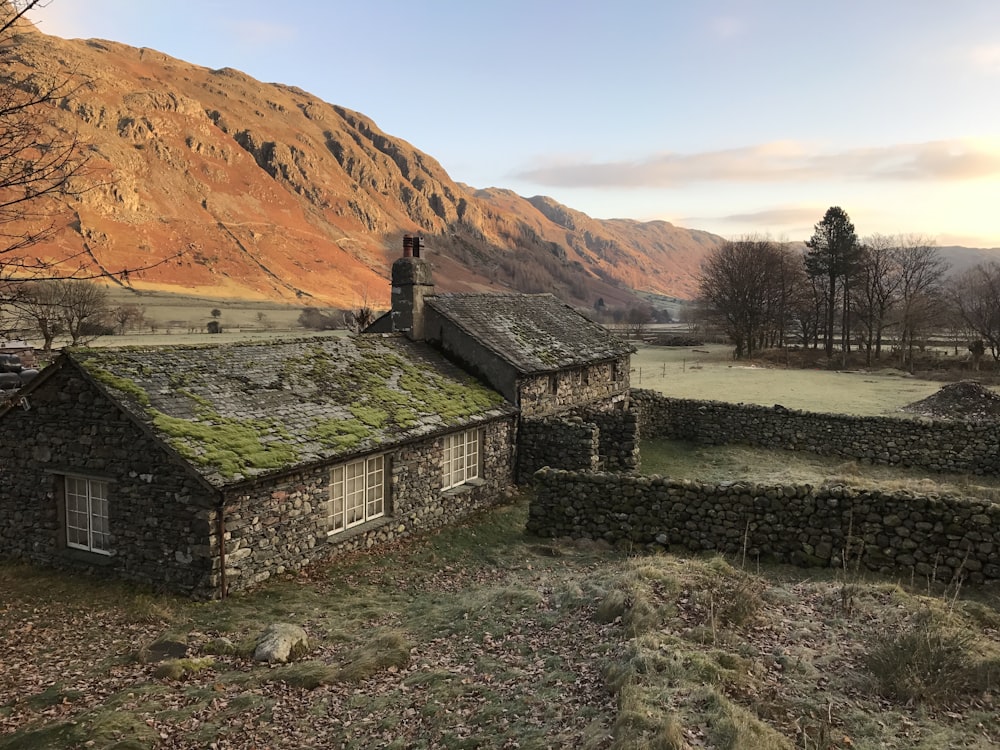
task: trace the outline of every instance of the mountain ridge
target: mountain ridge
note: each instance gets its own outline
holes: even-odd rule
[[[389,266],[399,252],[403,233],[421,233],[435,266],[439,286],[446,291],[516,290],[530,292],[550,291],[570,303],[589,307],[600,297],[609,305],[636,305],[633,289],[689,299],[694,293],[694,279],[705,252],[723,241],[721,237],[659,221],[597,220],[544,196],[525,198],[503,188],[475,188],[453,181],[435,158],[384,132],[366,115],[322,100],[293,85],[262,83],[233,68],[208,69],[156,51],[101,39],[67,40],[23,28],[15,39],[15,65],[23,72],[73,82],[53,113],[53,126],[86,144],[92,170],[102,178],[72,199],[52,241],[30,250],[48,259],[89,257],[90,266],[110,271],[171,259],[125,282],[135,287],[226,297],[351,306],[363,298],[378,305],[387,302]]]

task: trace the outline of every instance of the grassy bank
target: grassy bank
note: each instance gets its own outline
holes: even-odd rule
[[[214,747],[583,748],[892,748],[993,747],[1000,739],[995,707],[1000,661],[1000,593],[994,588],[940,590],[842,573],[776,568],[745,570],[721,558],[665,555],[644,558],[592,543],[533,539],[523,535],[526,499],[391,551],[382,556],[358,556],[271,583],[255,594],[199,604],[96,581],[8,566],[0,567],[0,629],[6,640],[0,690],[0,747]],[[277,621],[300,623],[310,635],[310,650],[302,660],[286,666],[265,666],[250,659],[254,640],[266,624]]]

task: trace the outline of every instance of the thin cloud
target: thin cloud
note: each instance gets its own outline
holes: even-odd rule
[[[240,42],[247,45],[276,44],[284,44],[294,41],[297,35],[296,29],[289,25],[260,21],[232,21],[228,26]]]
[[[889,180],[896,181],[967,180],[1000,175],[1000,141],[955,139],[915,144],[906,144],[819,153],[798,142],[778,142],[734,149],[688,154],[665,153],[634,161],[600,162],[557,162],[522,171],[514,177],[550,187],[594,187],[671,188],[694,184],[728,182],[749,183],[814,182],[833,180]]]
[[[817,207],[791,207],[777,208],[747,213],[733,214],[717,217],[716,220],[725,222],[766,226],[796,224],[802,223],[811,224],[817,222],[817,215],[821,216],[825,208]]]
[[[991,74],[1000,75],[1000,45],[981,45],[972,48],[969,53],[969,57],[973,65],[978,69]]]
[[[739,36],[744,33],[745,25],[740,19],[733,16],[719,16],[710,20],[709,27],[713,35],[722,39],[730,39]]]

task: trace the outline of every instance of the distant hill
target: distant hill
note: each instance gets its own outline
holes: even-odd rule
[[[995,261],[1000,262],[1000,248],[983,249],[979,248],[970,248],[959,246],[940,246],[939,250],[942,258],[948,262],[950,266],[949,274],[955,274],[960,273],[978,264]]]
[[[385,134],[365,115],[320,100],[294,86],[262,83],[234,69],[209,70],[153,51],[104,40],[63,40],[27,27],[16,42],[19,65],[57,79],[70,78],[83,84],[63,100],[52,124],[88,144],[92,167],[100,170],[104,183],[75,199],[52,244],[31,251],[49,258],[85,255],[92,264],[109,270],[142,264],[181,250],[182,257],[128,281],[135,287],[213,296],[349,306],[363,298],[380,305],[389,300],[388,267],[399,252],[403,233],[422,233],[443,290],[515,289],[528,292],[551,291],[570,303],[590,306],[601,297],[609,307],[635,304],[634,290],[682,298],[694,295],[694,277],[706,252],[723,241],[721,237],[660,221],[596,220],[545,197],[525,198],[498,188],[476,189],[454,182],[436,160],[400,139]]]

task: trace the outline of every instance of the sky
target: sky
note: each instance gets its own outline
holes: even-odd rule
[[[596,218],[659,219],[733,238],[754,234],[781,240],[807,240],[830,205],[847,210],[859,234],[919,234],[945,245],[1000,248],[1000,2],[994,0],[841,0],[835,3],[792,0],[301,0],[283,3],[261,0],[50,0],[31,16],[43,32],[67,38],[101,38],[152,49],[210,68],[233,67],[263,81],[289,84],[370,117],[381,129],[437,159],[453,179],[476,188],[501,187],[525,196],[545,195]]]

